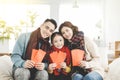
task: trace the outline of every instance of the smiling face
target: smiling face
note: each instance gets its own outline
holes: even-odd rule
[[[52,42],[55,47],[59,49],[61,49],[64,45],[64,40],[62,36],[60,35],[56,35],[53,40]]]
[[[70,28],[66,26],[64,26],[61,30],[61,32],[64,38],[70,40],[72,38],[73,34],[73,30]]]
[[[40,28],[41,30],[41,35],[43,38],[47,38],[50,37],[55,29],[55,25],[50,22],[46,22],[42,24]]]

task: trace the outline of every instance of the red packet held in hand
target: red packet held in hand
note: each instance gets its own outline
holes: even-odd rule
[[[56,52],[52,52],[50,55],[50,57],[55,64],[57,61],[57,57],[58,53]]]
[[[43,59],[46,53],[46,52],[40,49],[39,50],[33,49],[32,52],[31,60],[35,62],[35,63],[42,62]]]
[[[66,53],[60,51],[58,52],[56,51],[52,53],[51,52],[50,56],[53,62],[57,64],[57,67],[55,68],[60,68],[60,64],[62,61],[63,63],[66,57]]]
[[[66,58],[66,53],[59,51],[57,58],[57,62],[55,63],[57,63],[57,67],[55,68],[60,68],[60,63],[64,62],[64,61]]]
[[[81,60],[82,62],[84,55],[84,51],[79,49],[73,49],[71,52],[72,58],[72,62],[73,66],[79,66]]]

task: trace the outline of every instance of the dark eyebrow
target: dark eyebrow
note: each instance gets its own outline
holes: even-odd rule
[[[51,29],[50,31],[52,32],[55,31]]]
[[[51,28],[47,25],[45,26],[49,29],[51,30],[49,31],[53,32],[54,30],[55,29],[50,29]]]

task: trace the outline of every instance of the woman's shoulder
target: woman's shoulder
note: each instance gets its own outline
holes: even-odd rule
[[[89,42],[93,41],[92,38],[88,37],[89,36],[84,36],[84,38],[85,42]]]
[[[75,33],[79,35],[84,35],[84,32],[83,31],[79,31]]]
[[[88,37],[89,36],[85,36],[84,39],[85,45],[89,46],[93,47],[91,46],[97,47],[97,46],[93,39]]]
[[[84,32],[82,31],[78,31],[78,33],[84,34]]]

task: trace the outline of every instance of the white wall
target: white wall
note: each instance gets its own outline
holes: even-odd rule
[[[119,40],[120,42],[120,0],[106,0],[105,3],[105,10],[104,8],[105,13],[104,17],[105,21],[105,30],[106,42],[113,42]]]
[[[79,4],[82,3],[86,3],[88,4],[92,2],[98,2],[103,1],[103,8],[104,18],[103,16],[104,20],[104,29],[105,37],[105,41],[109,43],[109,42],[113,42],[119,40],[120,40],[120,35],[119,35],[120,33],[119,28],[120,24],[119,20],[120,22],[120,7],[119,2],[120,4],[120,0],[77,0]],[[22,4],[50,4],[51,7],[49,8],[51,9],[50,13],[50,17],[56,19],[56,20],[59,24],[59,8],[60,4],[73,4],[75,0],[20,0],[14,1],[16,0],[9,0],[11,1],[7,0],[0,0],[0,4],[4,3],[5,4],[17,4],[15,3],[19,4],[17,3]]]

